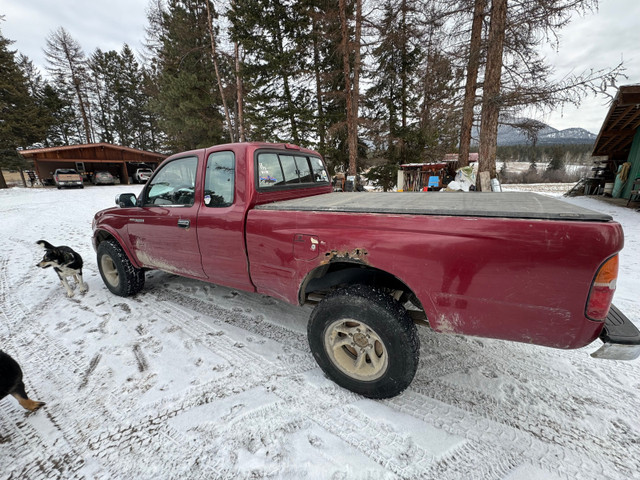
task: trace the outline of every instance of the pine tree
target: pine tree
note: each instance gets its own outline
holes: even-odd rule
[[[331,170],[346,172],[348,168],[346,102],[343,59],[340,53],[340,44],[342,37],[339,18],[339,0],[304,0],[305,11],[311,20],[311,70],[313,77],[315,100],[315,108],[314,129],[318,137],[318,151],[323,154]]]
[[[69,145],[77,142],[81,136],[79,126],[76,122],[77,118],[75,114],[73,103],[67,99],[54,87],[47,82],[43,87],[40,94],[40,100],[43,108],[50,120],[43,143],[47,147]]]
[[[93,85],[92,89],[94,102],[93,108],[96,127],[96,135],[103,141],[114,143],[129,147],[145,149],[149,147],[145,139],[150,137],[149,126],[146,120],[148,103],[144,95],[144,74],[129,46],[125,44],[120,53],[115,51],[103,52],[99,49],[94,52],[88,63]]]
[[[42,111],[36,99],[29,92],[29,80],[21,69],[15,57],[16,52],[8,49],[12,42],[5,38],[0,31],[0,167],[15,169],[21,169],[26,167],[24,160],[17,153],[16,149],[25,148],[43,139],[45,135],[46,125],[43,121]],[[6,188],[7,186],[4,178],[0,171],[0,188]]]
[[[27,80],[29,88],[29,93],[39,107],[39,114],[36,123],[41,126],[46,133],[35,145],[41,144],[47,147],[52,146],[69,145],[73,139],[80,138],[78,129],[74,127],[75,117],[72,102],[65,100],[60,92],[49,81],[43,80],[42,76],[35,66],[27,57],[20,55],[19,65]]]
[[[150,12],[150,19],[154,26],[153,36],[148,42],[152,59],[151,71],[155,93],[151,106],[159,125],[165,136],[166,147],[171,151],[187,150],[225,142],[229,140],[224,128],[220,94],[216,88],[212,88],[215,83],[215,72],[212,64],[206,7],[202,1],[188,0],[169,0],[165,9]]]
[[[238,43],[244,54],[243,73],[245,130],[248,137],[256,140],[289,141],[296,143],[310,142],[314,130],[314,93],[311,86],[310,64],[312,44],[310,18],[306,13],[307,6],[301,3],[272,0],[237,0],[232,3],[228,16],[231,26],[231,39]]]
[[[384,156],[393,164],[405,163],[415,158],[415,152],[408,152],[407,146],[411,142],[410,138],[415,136],[416,122],[411,113],[419,110],[419,68],[427,60],[420,47],[420,37],[415,26],[408,19],[411,13],[408,0],[387,0],[384,6],[383,15],[378,24],[378,34],[379,42],[372,52],[372,59],[375,66],[372,72],[372,85],[367,92],[367,115],[377,149],[384,152]]]

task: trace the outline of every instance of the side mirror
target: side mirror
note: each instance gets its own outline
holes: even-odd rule
[[[135,207],[137,204],[137,199],[135,194],[131,193],[124,193],[116,196],[115,200],[115,204],[122,208]]]

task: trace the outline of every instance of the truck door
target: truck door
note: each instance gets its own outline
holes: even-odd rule
[[[195,195],[198,161],[198,156],[189,156],[176,159],[162,166],[148,182],[143,191],[138,204],[143,208],[136,209],[136,215],[129,218],[128,227],[129,239],[138,260],[143,266],[187,276],[205,278],[199,251],[196,225],[199,203],[195,201]]]
[[[237,184],[244,185],[244,171],[236,172],[236,157],[233,151],[216,151],[208,156],[206,165],[203,204],[199,212],[198,223],[198,239],[201,251],[203,268],[210,281],[235,288],[251,291],[255,290],[249,277],[244,235],[245,204],[242,189],[236,188]]]

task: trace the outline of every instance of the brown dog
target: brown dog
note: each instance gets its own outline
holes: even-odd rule
[[[22,371],[18,363],[10,356],[6,353],[0,350],[0,399],[10,394],[16,398],[22,407],[30,411],[36,411],[46,403],[40,402],[29,399],[26,393],[24,384],[22,379],[23,375]]]

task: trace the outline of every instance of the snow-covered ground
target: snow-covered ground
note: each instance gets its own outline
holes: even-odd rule
[[[140,187],[106,186],[72,190],[14,188],[0,191],[0,347],[21,363],[30,397],[48,403],[42,410],[28,415],[11,396],[0,401],[0,477],[9,479],[96,478],[104,479],[227,478],[342,479],[640,479],[640,362],[596,361],[589,356],[600,342],[579,350],[565,351],[501,341],[432,333],[427,327],[420,328],[421,361],[412,387],[396,398],[372,402],[342,389],[323,376],[309,352],[305,334],[308,311],[265,297],[157,272],[147,274],[147,286],[139,295],[124,299],[110,294],[101,281],[90,242],[92,215],[98,210],[112,205],[116,192],[139,191]],[[640,213],[584,197],[566,201],[610,214],[623,225],[626,236],[615,303],[640,326]],[[68,244],[83,255],[89,292],[69,300],[53,271],[36,268],[42,252],[34,243],[41,238],[57,245]]]

